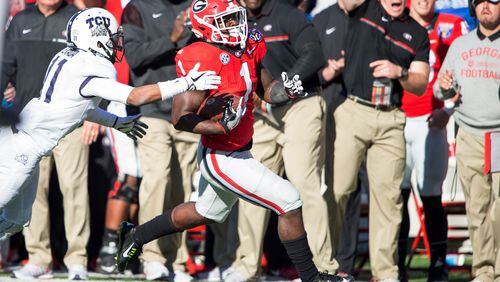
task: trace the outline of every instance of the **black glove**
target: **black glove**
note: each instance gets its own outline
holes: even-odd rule
[[[233,104],[233,100],[231,99],[227,100],[226,104],[224,108],[223,114],[220,120],[218,121],[220,125],[224,128],[225,133],[229,132],[237,126],[242,118],[246,111],[246,106],[244,105],[242,106],[244,98],[240,98],[238,105],[238,106],[235,110],[232,105]]]
[[[282,72],[281,77],[282,75],[283,84],[286,92],[290,99],[294,100],[295,99],[305,97],[309,94],[303,90],[302,83],[300,79],[298,74],[294,75],[291,79],[289,78],[287,73],[286,72]]]
[[[149,127],[144,123],[138,120],[142,116],[138,113],[138,115],[122,117],[117,117],[117,118],[113,127],[121,132],[125,133],[128,137],[134,140],[137,140],[137,137],[142,138],[146,133],[145,129]]]

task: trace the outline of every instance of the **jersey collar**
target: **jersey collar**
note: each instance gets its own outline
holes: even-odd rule
[[[489,36],[488,35],[488,39],[493,42],[494,41],[500,37],[500,31],[497,31],[497,32]],[[479,27],[477,27],[477,35],[478,37],[481,41],[485,39],[487,36],[485,35],[481,32]]]

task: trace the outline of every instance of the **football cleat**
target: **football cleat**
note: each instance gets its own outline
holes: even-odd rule
[[[138,257],[142,250],[142,246],[136,242],[134,238],[135,230],[134,225],[128,222],[123,222],[120,224],[119,233],[118,250],[116,258],[116,263],[118,271],[122,272],[126,269],[128,264],[134,259]]]

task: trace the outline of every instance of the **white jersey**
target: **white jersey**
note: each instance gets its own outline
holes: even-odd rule
[[[20,113],[21,122],[17,128],[30,136],[39,148],[41,154],[47,154],[57,145],[58,141],[75,128],[81,125],[90,110],[95,109],[103,98],[113,101],[125,103],[132,87],[116,82],[116,71],[113,65],[109,60],[86,51],[67,48],[59,52],[52,60],[45,75],[43,87],[40,94],[40,98],[33,98]]]

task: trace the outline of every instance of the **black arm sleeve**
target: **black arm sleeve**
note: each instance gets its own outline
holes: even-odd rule
[[[143,28],[142,18],[137,8],[131,3],[123,10],[122,23],[124,30],[124,43],[126,59],[131,68],[134,69],[144,67],[149,65],[156,60],[162,57],[176,48],[175,44],[171,42],[169,36],[161,36],[153,40],[148,39],[146,32]]]
[[[16,54],[15,41],[17,40],[18,18],[14,17],[11,22],[7,31],[6,30],[5,38],[4,53],[2,59],[2,68],[0,84],[0,101],[4,100],[3,99],[3,94],[9,82],[11,82],[15,87],[15,76],[17,72],[17,61]]]
[[[291,14],[287,14],[284,18],[284,26],[287,30],[287,35],[288,33],[294,50],[300,56],[288,72],[290,75],[299,74],[301,81],[308,81],[311,77],[316,76],[319,69],[324,66],[325,61],[321,47],[320,39],[312,25],[307,19],[304,13],[296,9],[290,9]]]
[[[313,18],[313,24],[314,28],[318,35],[320,35],[323,30],[325,29],[325,25],[327,21],[326,15],[327,16],[328,15],[324,9],[322,12],[317,15]],[[319,81],[322,86],[325,86],[331,83],[331,81],[329,82],[325,81],[322,74],[323,69],[327,66],[327,62],[325,57],[325,60],[322,67],[317,71]],[[322,38],[323,37],[319,36],[320,40],[320,42],[322,42]]]

